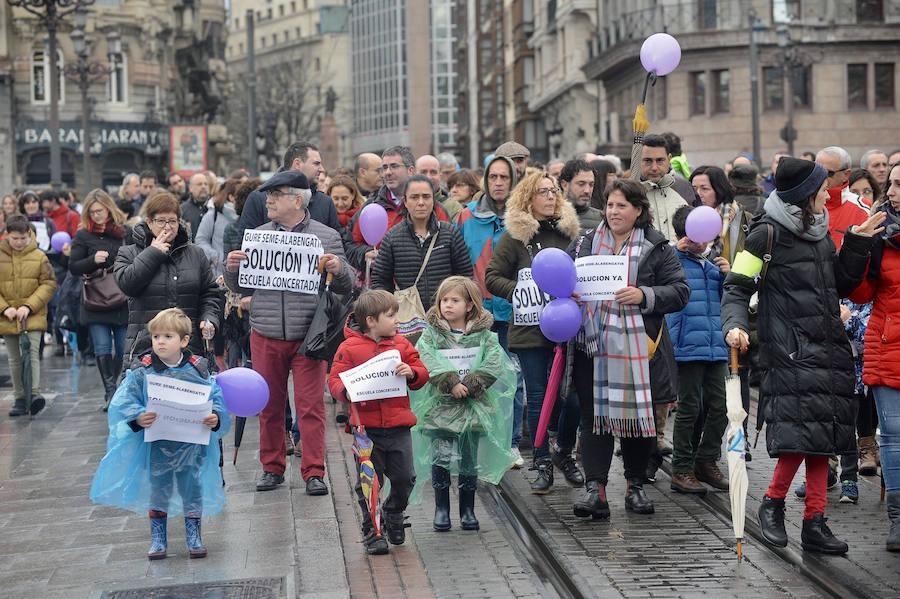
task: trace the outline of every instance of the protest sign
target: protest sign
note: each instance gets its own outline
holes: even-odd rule
[[[150,374],[146,376],[147,411],[156,413],[157,417],[152,426],[146,429],[144,438],[145,442],[160,440],[167,440],[208,445],[210,429],[201,421],[212,412],[212,403],[209,399],[211,385],[201,383],[195,383],[161,375]]]
[[[479,351],[480,347],[474,347],[470,348],[459,348],[438,350],[440,354],[450,362],[457,370],[461,379],[471,372],[471,367]]]
[[[577,258],[575,261],[577,276],[575,292],[581,294],[581,299],[595,301],[614,300],[615,292],[627,286],[628,269],[627,256],[609,255],[593,255]]]
[[[244,234],[241,249],[248,256],[240,265],[238,283],[241,287],[282,291],[289,291],[307,294],[318,294],[321,276],[318,270],[319,259],[325,254],[319,237],[312,234],[265,230],[246,230]]]
[[[362,364],[339,374],[342,381],[352,402],[366,401],[406,395],[407,391],[407,382],[406,377],[394,374],[401,361],[399,350],[388,350],[374,357]]]
[[[532,277],[531,268],[521,268],[518,274],[518,281],[512,295],[513,318],[513,324],[520,326],[539,326],[541,311],[552,299],[549,295],[540,290]]]

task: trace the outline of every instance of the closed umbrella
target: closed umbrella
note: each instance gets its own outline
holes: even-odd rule
[[[20,352],[21,356],[22,380],[24,389],[26,412],[28,414],[32,414],[32,380],[31,357],[31,344],[27,332],[24,319],[19,321],[21,333],[19,336]]]
[[[236,465],[236,462],[244,431],[247,417],[235,416],[234,437],[234,448],[233,465]]]
[[[746,440],[743,428],[743,422],[747,415],[742,405],[741,386],[738,374],[738,348],[731,348],[731,374],[726,380],[726,400],[727,416],[729,423],[727,433],[727,458],[729,473],[729,491],[731,506],[733,530],[737,541],[737,553],[739,561],[742,556],[742,543],[744,532],[746,501],[746,496],[748,485],[745,457]]]
[[[554,346],[554,356],[549,377],[535,439],[535,446],[540,448],[543,444],[553,411],[554,406],[558,395],[559,387],[565,367],[565,357],[562,351],[561,345]]]
[[[359,418],[355,404],[351,404],[350,409],[351,415],[350,428],[354,438],[354,442],[352,450],[357,460],[361,487],[368,506],[369,514],[376,533],[380,535],[381,514],[379,497],[380,493],[380,486],[377,474],[371,459],[373,444],[372,440],[366,435],[365,427],[359,424]]]

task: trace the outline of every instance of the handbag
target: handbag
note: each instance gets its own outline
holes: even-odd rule
[[[106,311],[118,308],[126,304],[128,298],[119,288],[110,270],[101,268],[89,275],[83,275],[83,307],[89,311]]]
[[[398,334],[408,337],[410,341],[414,342],[426,327],[425,312],[417,287],[418,282],[426,268],[439,233],[435,233],[433,237],[414,283],[405,289],[395,289],[394,296],[400,306],[397,311],[398,325]]]

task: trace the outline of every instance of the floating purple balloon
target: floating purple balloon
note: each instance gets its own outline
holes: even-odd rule
[[[577,274],[573,259],[563,250],[556,248],[545,248],[537,253],[532,262],[532,275],[533,279],[540,289],[552,296],[560,298],[568,298],[573,293],[577,280]]]
[[[721,232],[722,224],[722,220],[717,210],[709,206],[699,206],[690,211],[685,223],[685,230],[688,237],[693,241],[699,243],[706,243],[716,238]]]
[[[540,316],[540,329],[546,338],[557,343],[566,342],[577,334],[582,322],[581,310],[577,303],[570,298],[559,298],[551,301],[542,310]]]
[[[58,252],[62,252],[64,245],[71,243],[71,237],[68,233],[63,231],[60,231],[53,234],[50,240],[51,247]]]
[[[681,48],[676,39],[667,33],[657,33],[648,37],[642,45],[640,52],[640,59],[644,69],[659,76],[667,75],[676,69],[680,61],[681,55]]]
[[[361,232],[367,244],[374,247],[381,241],[386,233],[388,226],[388,216],[383,206],[374,202],[364,207],[360,215],[359,222]]]
[[[215,377],[222,390],[224,403],[229,412],[237,416],[247,417],[256,415],[267,405],[269,398],[269,387],[263,377],[255,371],[244,367],[237,367],[223,371]]]

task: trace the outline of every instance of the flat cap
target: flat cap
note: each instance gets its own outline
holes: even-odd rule
[[[293,170],[285,170],[274,175],[265,182],[258,190],[263,192],[285,186],[298,189],[311,189],[307,178],[302,172]]]
[[[530,152],[527,147],[514,141],[509,141],[502,144],[496,149],[495,154],[497,156],[512,158],[530,157]]]

